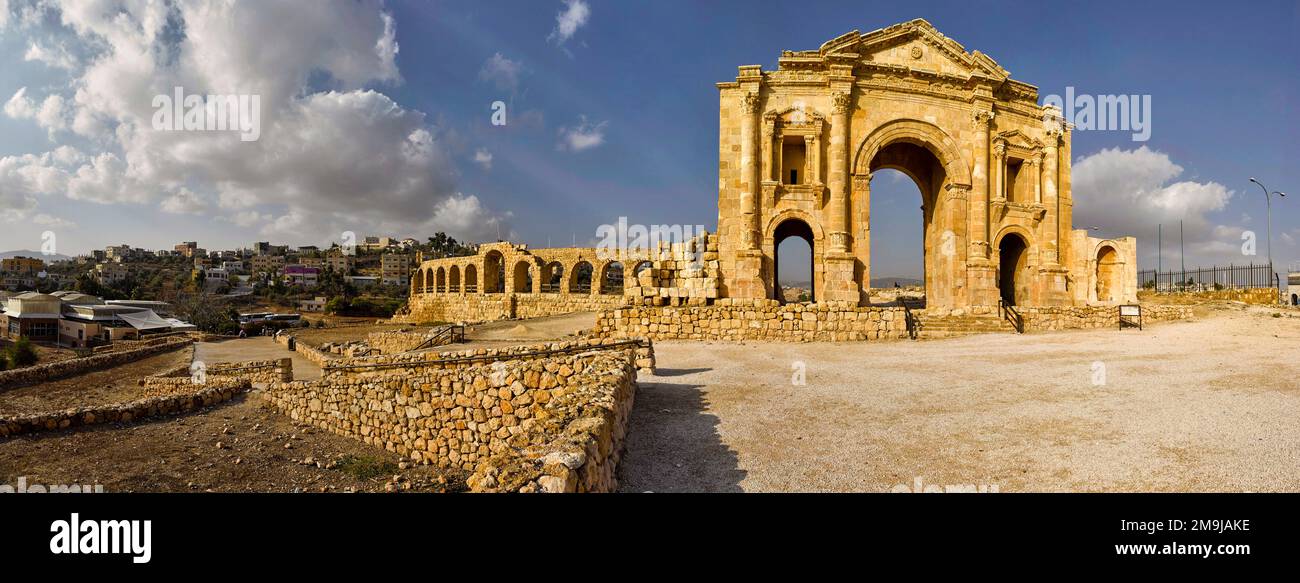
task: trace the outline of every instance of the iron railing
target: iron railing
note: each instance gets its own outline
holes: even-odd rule
[[[1276,288],[1279,282],[1272,265],[1268,263],[1259,264],[1252,263],[1245,265],[1215,266],[1191,269],[1171,270],[1157,273],[1155,269],[1138,271],[1138,282],[1142,289],[1163,293],[1231,289]]]

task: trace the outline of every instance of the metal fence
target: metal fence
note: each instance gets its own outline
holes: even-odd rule
[[[1138,281],[1142,289],[1151,290],[1161,293],[1191,291],[1202,291],[1228,289],[1276,288],[1278,283],[1272,265],[1267,263],[1259,264],[1252,263],[1245,265],[1214,266],[1193,269],[1175,270],[1157,273],[1155,269],[1138,271]]]

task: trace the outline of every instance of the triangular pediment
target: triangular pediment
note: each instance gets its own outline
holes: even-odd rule
[[[978,51],[970,53],[959,43],[944,35],[922,18],[862,34],[855,31],[842,35],[823,44],[819,51],[823,57],[836,55],[851,56],[865,64],[876,64],[928,71],[944,75],[966,78],[973,76],[985,77],[998,82],[1008,79],[1010,74],[992,59]]]

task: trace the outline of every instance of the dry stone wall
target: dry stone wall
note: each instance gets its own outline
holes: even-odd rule
[[[5,417],[0,417],[0,437],[5,437],[43,431],[49,431],[107,423],[126,423],[155,417],[181,414],[224,402],[247,390],[251,385],[246,379],[226,378],[199,385],[153,387],[145,391],[145,397],[131,402],[84,407],[51,412]]]
[[[1082,329],[1119,328],[1118,306],[1089,306],[1087,307],[1035,307],[1017,308],[1024,320],[1026,332],[1033,332]],[[1192,308],[1185,306],[1145,305],[1141,306],[1143,324],[1193,319]]]
[[[508,360],[539,358],[597,350],[624,351],[639,371],[653,374],[655,364],[653,344],[648,338],[640,337],[624,338],[583,338],[571,340],[525,344],[496,348],[482,348],[454,351],[402,353],[334,360],[322,368],[323,376],[379,376],[393,374],[417,375],[430,368],[461,368]],[[416,338],[424,338],[420,334],[407,333]],[[386,334],[394,335],[399,333],[391,332]]]
[[[713,306],[660,307],[638,306],[605,311],[599,315],[591,334],[598,337],[642,336],[655,340],[722,340],[735,341],[758,340],[791,341],[853,341],[907,338],[906,312],[903,308],[857,307],[848,302],[831,302],[781,305],[774,300],[719,299]]]
[[[621,350],[596,349],[574,354],[560,354],[542,358],[506,360],[454,368],[422,368],[377,375],[330,375],[318,381],[273,384],[267,394],[270,402],[292,419],[385,448],[418,462],[473,471],[468,483],[473,491],[608,492],[616,488],[616,467],[620,458],[635,389],[635,363]]]
[[[159,342],[133,349],[112,352],[81,358],[70,359],[0,372],[0,390],[19,387],[37,383],[60,379],[117,366],[151,356],[184,348],[190,346],[193,341],[185,337],[173,337]]]
[[[1238,301],[1250,304],[1271,305],[1278,304],[1280,300],[1278,290],[1273,288],[1248,288],[1246,289],[1230,289],[1164,293],[1157,293],[1148,290],[1139,292],[1140,299],[1151,302],[1168,301],[1183,303],[1193,303],[1203,301]]]

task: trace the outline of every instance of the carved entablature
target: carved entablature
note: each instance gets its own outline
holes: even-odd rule
[[[1037,224],[1045,217],[1047,208],[1041,203],[1025,203],[1011,202],[1004,199],[997,199],[990,202],[990,217],[994,224],[999,224],[1009,219],[1014,222]]]
[[[1022,133],[1018,130],[1010,130],[999,133],[993,137],[994,151],[1000,156],[1027,161],[1042,159],[1043,143]]]

